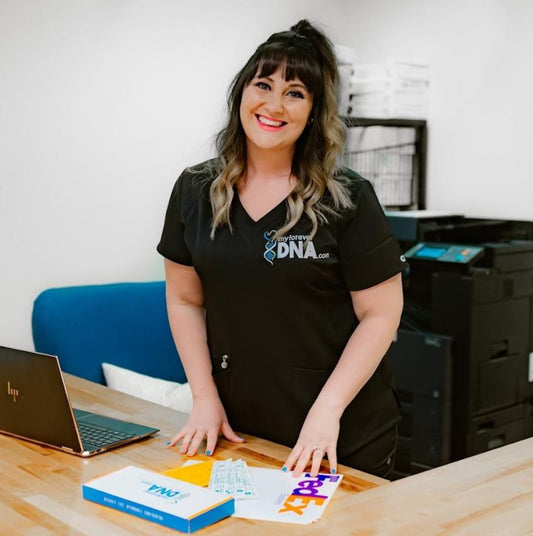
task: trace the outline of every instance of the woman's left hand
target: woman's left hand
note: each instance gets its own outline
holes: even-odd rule
[[[337,472],[337,459],[336,450],[340,426],[339,419],[331,416],[331,413],[321,408],[313,406],[310,410],[300,432],[298,440],[287,460],[282,470],[293,470],[295,476],[300,476],[310,462],[311,464],[311,476],[316,476],[319,472],[322,459],[327,455],[331,474]]]

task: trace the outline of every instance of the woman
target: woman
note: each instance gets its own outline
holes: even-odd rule
[[[301,474],[309,464],[314,475],[326,454],[331,472],[337,472],[337,461],[382,476],[390,475],[397,442],[398,406],[391,387],[388,365],[382,359],[396,330],[402,309],[401,274],[405,263],[370,184],[350,170],[339,168],[345,134],[337,112],[338,73],[330,41],[304,19],[287,31],[275,34],[260,46],[234,80],[230,89],[228,123],[217,138],[218,158],[184,170],[172,193],[158,250],[165,258],[168,314],[172,332],[193,393],[194,405],[187,423],[169,444],[181,443],[181,452],[194,456],[205,439],[207,455],[213,453],[219,434],[236,443],[244,441],[233,429],[294,447],[282,469]]]

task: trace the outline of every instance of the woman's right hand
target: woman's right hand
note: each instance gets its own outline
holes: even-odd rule
[[[206,439],[206,447],[205,452],[207,456],[213,454],[220,432],[227,440],[237,443],[243,443],[244,439],[240,437],[234,432],[229,423],[223,406],[218,396],[195,397],[193,401],[193,408],[186,424],[169,443],[170,446],[174,446],[181,441],[180,452],[188,456],[192,456],[196,455],[203,440]]]

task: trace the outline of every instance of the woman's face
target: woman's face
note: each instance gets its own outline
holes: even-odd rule
[[[314,99],[300,79],[285,81],[280,68],[276,72],[266,77],[255,77],[243,91],[240,108],[240,119],[247,138],[248,143],[262,149],[276,150],[281,149],[293,149],[297,140],[305,128],[308,122]]]

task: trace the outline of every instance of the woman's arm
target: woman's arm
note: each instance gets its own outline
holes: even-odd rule
[[[355,313],[360,322],[347,343],[339,361],[310,410],[300,433],[298,441],[290,455],[285,466],[289,471],[294,464],[295,475],[299,475],[311,459],[312,465],[312,474],[317,474],[323,453],[312,450],[316,446],[321,447],[328,456],[331,471],[336,471],[336,448],[339,430],[339,420],[348,404],[353,400],[375,371],[390,345],[400,320],[403,304],[401,273],[377,285],[363,290],[350,292]]]
[[[196,454],[203,439],[207,438],[206,453],[213,454],[220,431],[229,441],[240,442],[244,441],[234,433],[229,424],[212,377],[211,363],[207,341],[204,307],[204,297],[201,281],[193,267],[178,264],[166,259],[165,263],[166,285],[166,296],[168,315],[171,331],[189,382],[193,396],[193,409],[186,424],[170,442],[171,447],[181,440],[181,452],[190,455]]]

